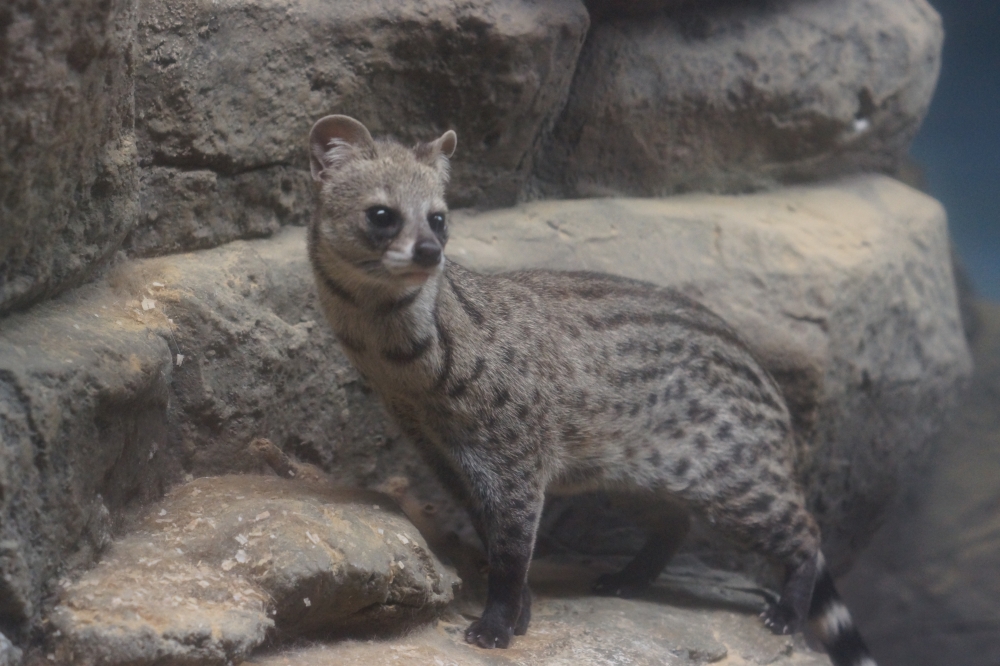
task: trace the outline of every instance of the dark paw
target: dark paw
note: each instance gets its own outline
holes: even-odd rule
[[[603,574],[596,579],[592,586],[592,591],[596,594],[603,596],[616,596],[624,598],[632,598],[640,595],[643,591],[649,587],[649,583],[645,581],[638,581],[631,577],[625,576],[620,573],[614,574]]]
[[[775,634],[780,635],[786,635],[794,633],[798,630],[800,623],[798,619],[793,611],[778,604],[770,604],[770,602],[760,616],[763,620],[764,624]]]
[[[483,648],[508,648],[512,634],[512,628],[501,622],[484,617],[472,623],[466,632],[465,639],[468,643],[477,645]]]

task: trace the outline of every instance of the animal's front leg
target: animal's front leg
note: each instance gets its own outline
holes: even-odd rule
[[[489,566],[487,596],[485,608],[481,618],[472,623],[466,633],[466,641],[487,648],[507,648],[514,633],[525,634],[530,616],[530,608],[525,608],[525,603],[531,604],[526,588],[526,580],[543,500],[543,491],[524,480],[527,476],[514,469],[507,469],[494,474],[470,475],[480,510],[480,518],[486,534]]]

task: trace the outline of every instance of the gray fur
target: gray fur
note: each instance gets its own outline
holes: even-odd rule
[[[531,613],[525,579],[545,493],[569,493],[599,489],[637,492],[664,504],[664,521],[640,556],[620,574],[598,580],[597,590],[615,594],[655,579],[684,536],[689,510],[701,515],[737,540],[787,566],[790,581],[767,620],[778,631],[795,630],[806,617],[819,557],[819,531],[792,476],[792,432],[789,413],[779,388],[732,329],[711,311],[671,289],[602,274],[529,271],[484,277],[445,260],[408,274],[406,252],[446,243],[448,230],[432,231],[428,216],[446,211],[447,158],[456,145],[453,132],[411,151],[392,142],[373,141],[361,124],[339,115],[318,122],[311,141],[315,177],[320,184],[319,203],[310,231],[310,252],[323,308],[346,353],[443,480],[466,503],[487,549],[491,568],[485,614],[469,628],[467,639],[484,647],[507,647],[512,633],[524,633]],[[370,209],[380,206],[398,212],[398,230],[374,240]]]

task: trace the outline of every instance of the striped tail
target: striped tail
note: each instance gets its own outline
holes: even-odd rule
[[[872,658],[865,643],[855,625],[848,609],[839,596],[821,553],[818,558],[818,570],[808,615],[810,625],[826,649],[834,666],[876,666],[876,662]]]

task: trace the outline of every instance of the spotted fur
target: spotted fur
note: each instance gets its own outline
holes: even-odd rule
[[[649,542],[623,572],[597,580],[596,590],[613,595],[651,582],[662,570],[687,532],[690,511],[707,518],[735,539],[785,565],[790,573],[779,602],[766,612],[766,623],[778,632],[794,631],[808,618],[816,620],[831,646],[854,631],[845,608],[830,601],[832,585],[821,559],[819,531],[792,476],[792,433],[789,413],[778,386],[737,335],[719,316],[672,289],[597,273],[528,271],[489,276],[479,275],[443,258],[447,232],[444,192],[456,136],[452,132],[412,150],[388,141],[374,141],[362,124],[343,116],[330,116],[317,122],[310,137],[313,172],[319,184],[319,203],[309,231],[309,248],[322,306],[348,357],[381,397],[387,408],[444,482],[468,507],[489,556],[488,598],[483,616],[469,627],[466,639],[483,647],[507,647],[512,635],[525,633],[530,617],[530,597],[525,583],[544,495],[604,489],[633,491],[663,505],[662,519],[651,532]],[[860,666],[867,655],[861,643],[840,666]]]

